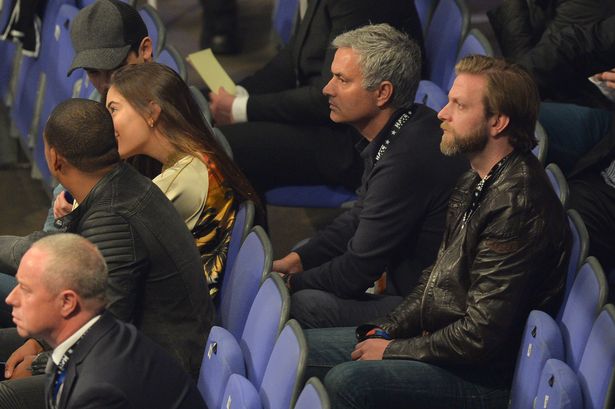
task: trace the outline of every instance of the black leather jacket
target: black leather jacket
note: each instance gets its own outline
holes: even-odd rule
[[[85,199],[75,210],[63,218],[56,220],[56,225],[61,231],[79,234],[94,243],[105,258],[109,271],[107,296],[109,300],[108,311],[121,320],[132,323],[146,335],[163,347],[196,379],[198,374],[206,340],[213,322],[214,310],[203,273],[200,258],[193,239],[184,222],[166,196],[148,179],[126,164],[121,164],[98,182]],[[0,267],[10,261],[15,267],[32,242],[44,235],[41,231],[23,238],[10,236],[0,237]]]
[[[531,153],[513,153],[486,192],[477,210],[465,225],[461,222],[480,176],[471,170],[462,176],[450,199],[445,235],[435,264],[424,272],[419,284],[400,306],[390,313],[387,319],[379,324],[395,338],[385,350],[384,359],[412,359],[443,365],[463,366],[467,365],[476,366],[484,365],[513,367],[524,323],[531,309],[540,309],[553,313],[559,306],[564,287],[570,237],[565,212],[555,194],[541,165]]]

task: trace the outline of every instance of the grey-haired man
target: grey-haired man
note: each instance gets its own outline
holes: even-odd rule
[[[288,275],[290,288],[294,292],[290,312],[304,327],[314,328],[357,325],[365,320],[382,316],[399,304],[412,289],[421,271],[434,260],[444,227],[446,204],[456,180],[468,166],[464,159],[446,157],[439,151],[440,133],[439,122],[434,111],[424,105],[413,103],[420,79],[421,63],[419,46],[405,34],[387,24],[380,24],[363,27],[340,35],[332,42],[336,50],[331,69],[331,79],[322,91],[328,99],[332,122],[351,125],[364,138],[357,146],[365,166],[357,203],[305,245],[273,264],[274,270]],[[364,293],[386,270],[387,282],[385,294],[375,295]]]

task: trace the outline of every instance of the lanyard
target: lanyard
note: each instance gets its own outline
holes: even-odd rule
[[[504,165],[512,155],[512,152],[511,152],[494,165],[487,175],[476,184],[474,191],[472,195],[470,204],[463,215],[462,222],[462,228],[469,220],[477,210],[486,192],[501,171]]]
[[[413,114],[412,110],[407,110],[409,111],[403,113],[395,122],[393,126],[390,131],[390,133],[386,140],[381,145],[375,157],[375,161],[373,162],[378,162],[382,157],[390,145],[391,141],[406,124],[409,121]]]
[[[66,352],[62,357],[56,369],[53,383],[52,388],[51,406],[56,409],[58,402],[59,393],[64,382],[66,375],[66,370],[67,364],[79,343],[87,333],[90,330],[88,329]]]

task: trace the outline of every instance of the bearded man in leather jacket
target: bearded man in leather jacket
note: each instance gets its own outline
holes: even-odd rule
[[[532,308],[554,313],[560,305],[564,286],[570,236],[564,210],[555,194],[541,165],[530,151],[536,142],[533,136],[539,102],[537,89],[528,73],[516,65],[492,57],[472,56],[461,60],[456,68],[457,77],[449,95],[449,102],[439,114],[443,131],[441,149],[446,155],[465,154],[473,168],[461,177],[450,198],[444,237],[434,264],[425,270],[417,286],[405,300],[384,319],[356,328],[318,329],[305,331],[309,346],[308,374],[323,376],[334,408],[376,408],[381,407],[444,408],[461,407],[484,408],[505,408],[524,322]],[[352,362],[346,362],[350,351]]]

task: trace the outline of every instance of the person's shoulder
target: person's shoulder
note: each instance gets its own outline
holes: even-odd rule
[[[201,160],[194,156],[188,155],[180,159],[170,167],[166,169],[152,181],[167,195],[167,191],[180,189],[183,190],[197,189],[201,187],[203,181],[207,182],[209,172],[206,164]]]

